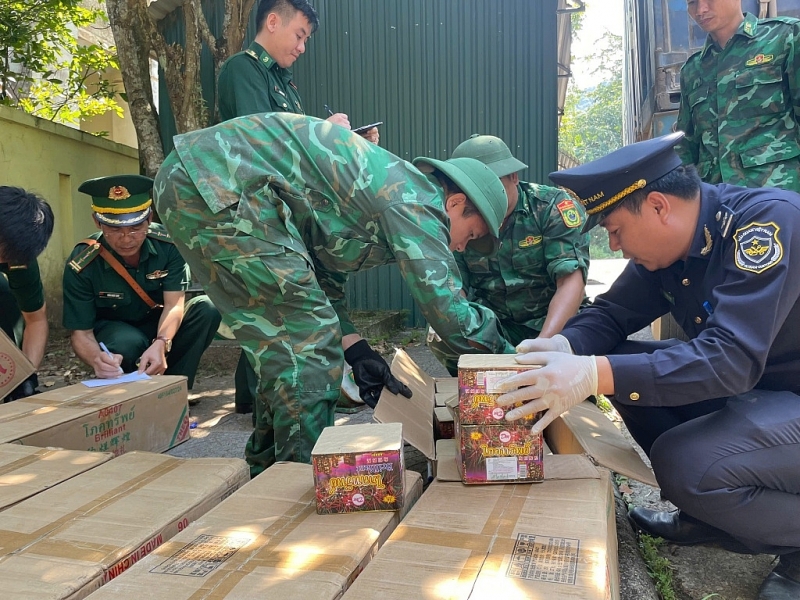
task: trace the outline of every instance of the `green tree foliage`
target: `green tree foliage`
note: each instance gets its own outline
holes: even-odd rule
[[[601,79],[598,84],[588,89],[579,89],[571,82],[569,86],[559,133],[559,144],[561,150],[573,156],[583,163],[599,158],[622,146],[622,68],[623,54],[621,37],[607,32],[598,45],[595,53],[583,59],[598,64],[592,73]],[[607,232],[599,226],[592,230],[590,250],[592,258],[618,258],[621,254],[609,251]]]
[[[76,38],[78,28],[106,21],[103,10],[83,7],[80,0],[0,0],[0,104],[15,107],[40,117],[64,123],[78,124],[82,119],[112,111],[121,116],[123,112],[116,101],[117,91],[104,75],[109,68],[117,68],[115,51],[96,45],[80,46]]]

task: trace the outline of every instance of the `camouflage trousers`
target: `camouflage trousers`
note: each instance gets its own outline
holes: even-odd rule
[[[269,187],[260,188],[248,202],[241,202],[215,214],[209,209],[174,151],[166,158],[155,180],[154,200],[164,225],[195,276],[222,315],[224,323],[230,327],[259,378],[254,407],[255,428],[244,450],[253,477],[277,461],[310,462],[311,451],[323,428],[333,425],[335,407],[341,384],[344,362],[338,317],[318,282],[309,256],[293,225],[285,217],[292,213]],[[256,206],[259,214],[251,214]]]

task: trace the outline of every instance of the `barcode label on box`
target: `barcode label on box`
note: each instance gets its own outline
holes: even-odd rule
[[[484,373],[485,381],[485,391],[489,394],[499,394],[504,392],[505,390],[500,389],[501,384],[506,380],[513,376],[519,374],[515,371],[503,370],[505,371],[488,371]]]
[[[518,476],[518,462],[515,456],[510,457],[486,458],[486,477],[487,481],[498,481],[515,480]]]
[[[517,539],[507,571],[506,576],[529,580],[575,585],[576,581],[580,540],[537,535],[533,534],[518,534]]]
[[[153,573],[178,575],[196,577],[204,577],[212,573],[241,548],[252,540],[247,537],[236,537],[200,535],[169,558],[149,571]]]

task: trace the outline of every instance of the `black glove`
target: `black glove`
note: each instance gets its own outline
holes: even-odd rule
[[[379,353],[373,350],[366,341],[362,339],[348,348],[344,353],[345,359],[352,368],[355,382],[358,386],[361,399],[370,407],[374,409],[377,404],[384,386],[391,392],[395,394],[400,394],[410,399],[413,393],[407,386],[393,376],[389,366]]]
[[[37,373],[33,373],[5,397],[4,402],[9,402],[31,396],[38,393],[38,377]]]

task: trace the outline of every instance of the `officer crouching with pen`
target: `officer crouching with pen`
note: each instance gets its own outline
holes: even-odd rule
[[[132,371],[154,375],[165,374],[186,376],[191,390],[202,353],[210,345],[222,318],[207,296],[201,295],[186,301],[185,292],[190,284],[190,270],[163,227],[154,222],[151,195],[152,179],[138,175],[117,175],[88,180],[78,189],[91,197],[94,220],[100,230],[79,243],[68,258],[63,277],[64,311],[63,326],[71,331],[71,344],[77,356],[93,369],[96,378],[113,378]]]

